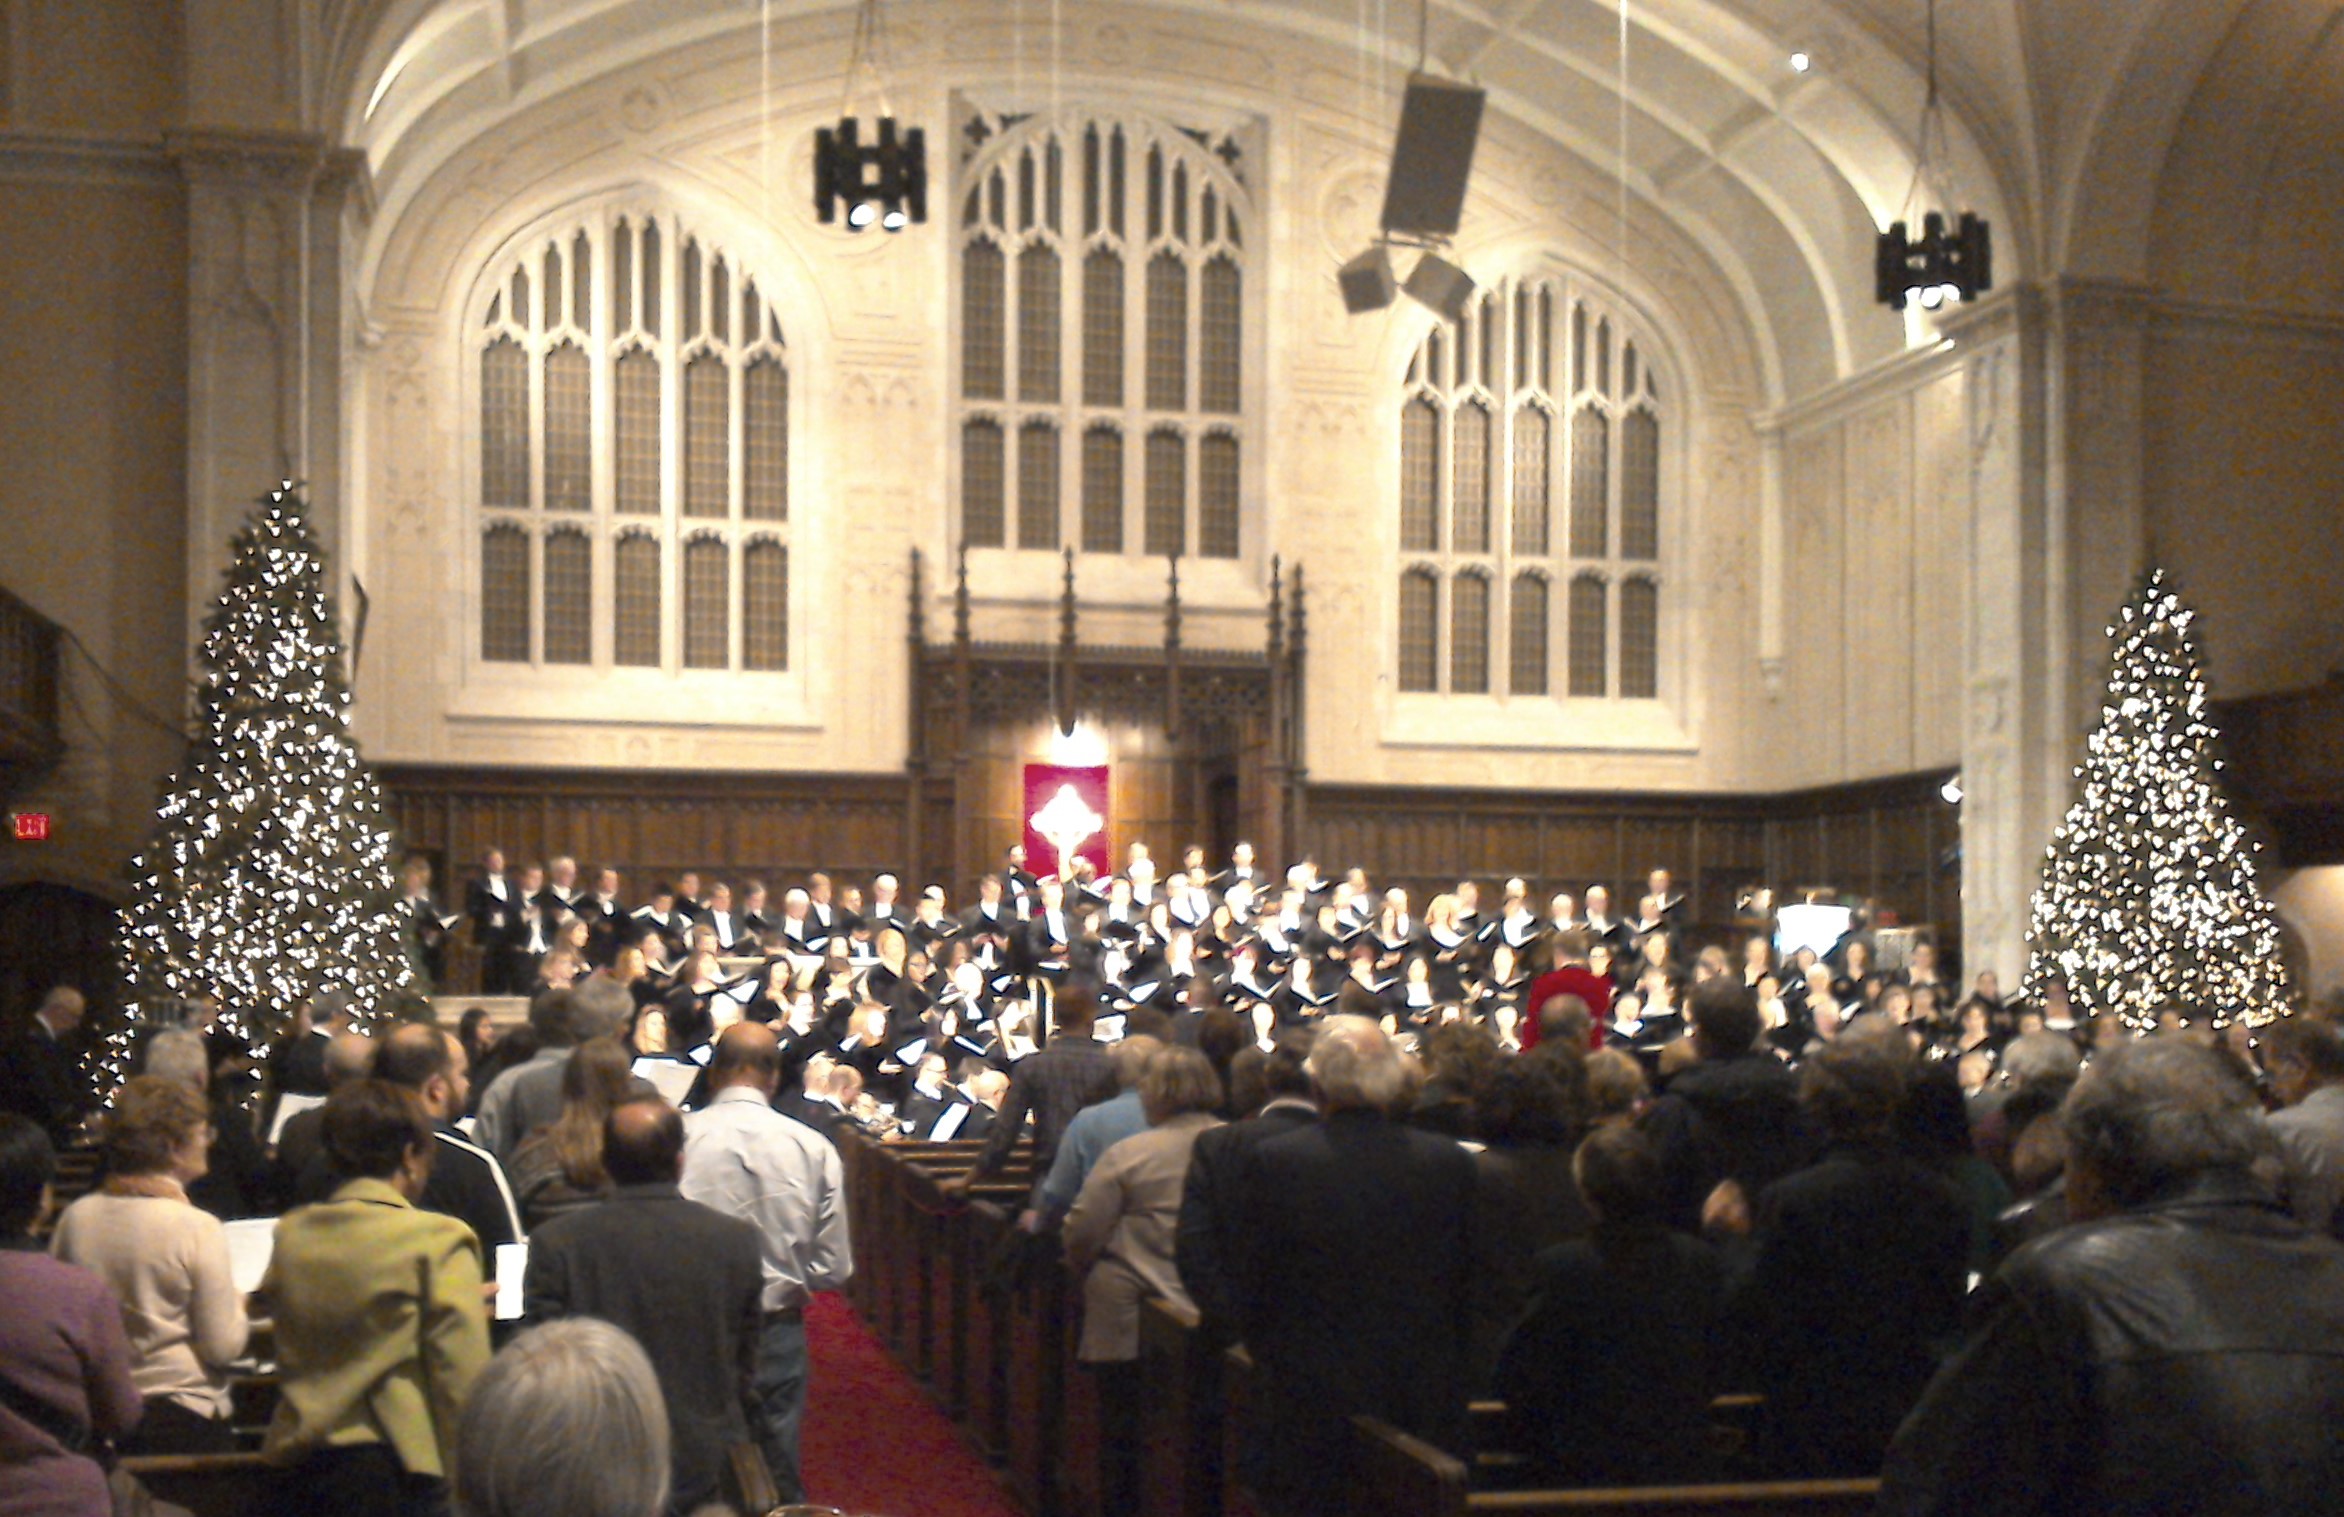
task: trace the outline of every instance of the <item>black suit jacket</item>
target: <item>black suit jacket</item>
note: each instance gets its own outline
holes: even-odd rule
[[[1243,1467],[1272,1509],[1308,1517],[1346,1511],[1352,1443],[1351,1415],[1366,1412],[1451,1451],[1465,1448],[1474,1164],[1459,1144],[1364,1111],[1339,1111],[1319,1123],[1253,1145],[1242,1165],[1242,1261],[1234,1294],[1243,1336],[1256,1361],[1258,1382],[1246,1430]]]
[[[0,1109],[22,1115],[42,1126],[57,1143],[67,1140],[78,1125],[83,1114],[95,1104],[82,1076],[75,1046],[55,1038],[44,1025],[33,1025],[19,1030],[0,1045]]]
[[[1242,1245],[1244,1166],[1251,1147],[1312,1125],[1318,1120],[1316,1110],[1304,1103],[1277,1106],[1252,1117],[1199,1133],[1185,1179],[1175,1238],[1175,1264],[1183,1285],[1204,1318],[1207,1330],[1227,1343],[1237,1339],[1236,1306],[1229,1271]]]
[[[671,1510],[686,1511],[718,1498],[727,1445],[748,1440],[747,1407],[761,1327],[762,1262],[756,1227],[681,1197],[673,1184],[621,1186],[603,1202],[557,1217],[533,1234],[524,1286],[525,1314],[534,1321],[584,1315],[612,1323],[636,1338],[653,1365],[666,1403],[672,1436]]]

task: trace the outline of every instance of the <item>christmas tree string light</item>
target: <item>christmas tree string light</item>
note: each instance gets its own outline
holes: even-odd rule
[[[2063,981],[2079,1014],[2112,1014],[2137,1031],[2153,1027],[2160,1012],[2174,1009],[2195,1020],[2260,1024],[2287,1011],[2291,995],[2274,906],[2257,886],[2256,845],[2231,811],[2220,780],[2193,611],[2180,600],[2162,569],[2150,573],[2109,630],[2115,653],[2100,719],[2077,771],[2081,791],[2054,835],[2031,910],[2026,990],[2038,1000],[2051,979]]]
[[[300,495],[289,485],[265,497],[233,541],[225,588],[205,621],[198,689],[198,730],[179,769],[166,784],[152,835],[133,865],[134,896],[121,915],[123,965],[132,1004],[151,1016],[194,996],[218,1001],[222,1027],[259,1043],[279,1035],[300,1003],[336,993],[369,1018],[413,977],[402,943],[392,870],[392,840],[380,791],[348,731],[350,697],[323,558]],[[108,1089],[124,1075],[132,1027],[115,1028],[102,1056]]]

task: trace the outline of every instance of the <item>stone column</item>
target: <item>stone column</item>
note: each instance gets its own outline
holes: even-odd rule
[[[189,312],[189,613],[191,629],[199,624],[218,590],[229,538],[255,498],[287,479],[305,482],[322,540],[331,552],[341,545],[342,361],[348,322],[343,269],[352,220],[363,213],[367,177],[362,154],[329,148],[316,134],[204,129],[171,134],[167,146],[188,184]]]

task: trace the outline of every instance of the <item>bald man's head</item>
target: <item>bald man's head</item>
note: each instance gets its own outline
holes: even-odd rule
[[[358,1033],[342,1033],[334,1036],[329,1042],[323,1060],[324,1073],[329,1089],[340,1086],[350,1081],[367,1077],[371,1073],[377,1047],[372,1039]]]
[[[681,1178],[685,1133],[680,1112],[659,1098],[646,1095],[615,1105],[604,1121],[604,1167],[615,1185],[675,1184]]]
[[[760,1088],[770,1097],[778,1087],[781,1063],[778,1039],[770,1027],[756,1022],[740,1022],[727,1029],[718,1037],[707,1071],[709,1089],[713,1092],[737,1085]]]

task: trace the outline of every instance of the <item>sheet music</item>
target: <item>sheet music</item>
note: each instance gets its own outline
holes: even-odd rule
[[[523,1315],[523,1284],[528,1258],[528,1245],[523,1242],[497,1245],[494,1253],[495,1319],[499,1321],[518,1321]]]
[[[229,1253],[232,1278],[238,1291],[246,1295],[257,1290],[265,1277],[272,1257],[276,1218],[229,1221],[223,1224]]]
[[[681,1060],[647,1056],[634,1061],[632,1071],[637,1077],[648,1081],[669,1104],[679,1106],[690,1091],[699,1072],[698,1066]]]

